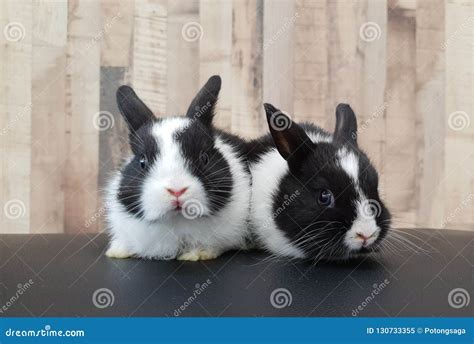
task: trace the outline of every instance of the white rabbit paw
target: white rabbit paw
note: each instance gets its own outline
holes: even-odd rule
[[[108,249],[105,254],[107,257],[119,259],[123,259],[131,257],[132,255],[127,249],[122,246],[112,243]]]
[[[210,249],[196,249],[183,253],[177,257],[177,260],[188,261],[210,260],[213,259],[217,258],[220,254],[220,253],[214,250]]]

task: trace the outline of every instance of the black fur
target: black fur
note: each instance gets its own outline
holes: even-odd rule
[[[360,187],[367,198],[377,201],[381,206],[381,211],[376,218],[376,222],[381,231],[377,240],[369,249],[361,249],[360,253],[365,253],[375,249],[385,236],[390,225],[390,214],[379,197],[377,173],[366,155],[358,148],[355,133],[357,129],[355,116],[348,105],[339,105],[333,143],[322,142],[314,144],[303,131],[328,135],[323,129],[310,124],[299,124],[293,122],[290,128],[282,131],[271,130],[273,141],[267,136],[251,142],[248,151],[250,162],[256,162],[266,152],[276,146],[284,146],[278,150],[291,149],[282,155],[288,162],[290,171],[282,180],[273,201],[273,208],[276,224],[295,245],[305,252],[306,257],[310,259],[346,258],[354,254],[341,242],[356,217],[354,203],[357,199],[357,192],[351,179],[336,162],[337,150],[344,146],[359,157],[359,177]],[[335,207],[323,207],[317,202],[322,189],[330,190],[335,198]],[[275,108],[266,107],[267,110],[275,111]],[[301,149],[305,154],[296,153]]]

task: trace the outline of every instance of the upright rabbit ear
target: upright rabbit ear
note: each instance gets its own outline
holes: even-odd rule
[[[137,130],[143,125],[154,120],[155,118],[152,111],[141,101],[137,95],[131,87],[125,85],[120,87],[117,91],[116,95],[118,107],[121,113],[128,125],[131,132],[133,132]]]
[[[271,135],[280,154],[288,163],[290,169],[298,169],[315,145],[307,135],[303,128],[291,120],[292,119],[270,104],[265,103],[264,106]]]
[[[219,75],[215,75],[210,78],[197,94],[191,103],[187,111],[186,116],[192,119],[199,119],[204,125],[210,126],[214,115],[214,108],[216,103],[218,99],[219,92],[221,88],[221,79]]]
[[[357,147],[357,122],[355,114],[349,105],[341,103],[337,106],[336,111],[336,124],[334,134],[334,142],[341,143],[348,143],[353,146]]]

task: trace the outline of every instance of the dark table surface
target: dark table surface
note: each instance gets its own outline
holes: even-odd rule
[[[315,316],[391,316],[395,317],[418,316],[441,316],[452,317],[473,315],[472,300],[468,305],[466,299],[473,295],[473,232],[426,230],[412,230],[405,235],[425,251],[416,253],[412,250],[399,250],[342,263],[320,263],[314,266],[306,262],[269,259],[264,252],[229,252],[215,260],[202,262],[123,260],[110,259],[103,255],[108,240],[104,234],[56,235],[0,235],[0,316],[41,316],[45,317],[66,316]]]

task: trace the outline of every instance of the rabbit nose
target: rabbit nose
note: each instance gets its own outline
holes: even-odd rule
[[[368,236],[362,233],[358,232],[357,231],[356,236],[357,238],[361,239],[365,242],[366,241],[372,237],[374,236],[375,232],[374,232]]]
[[[179,190],[172,189],[170,188],[166,188],[167,191],[173,196],[178,197],[185,193],[187,191],[188,187],[186,187]]]

